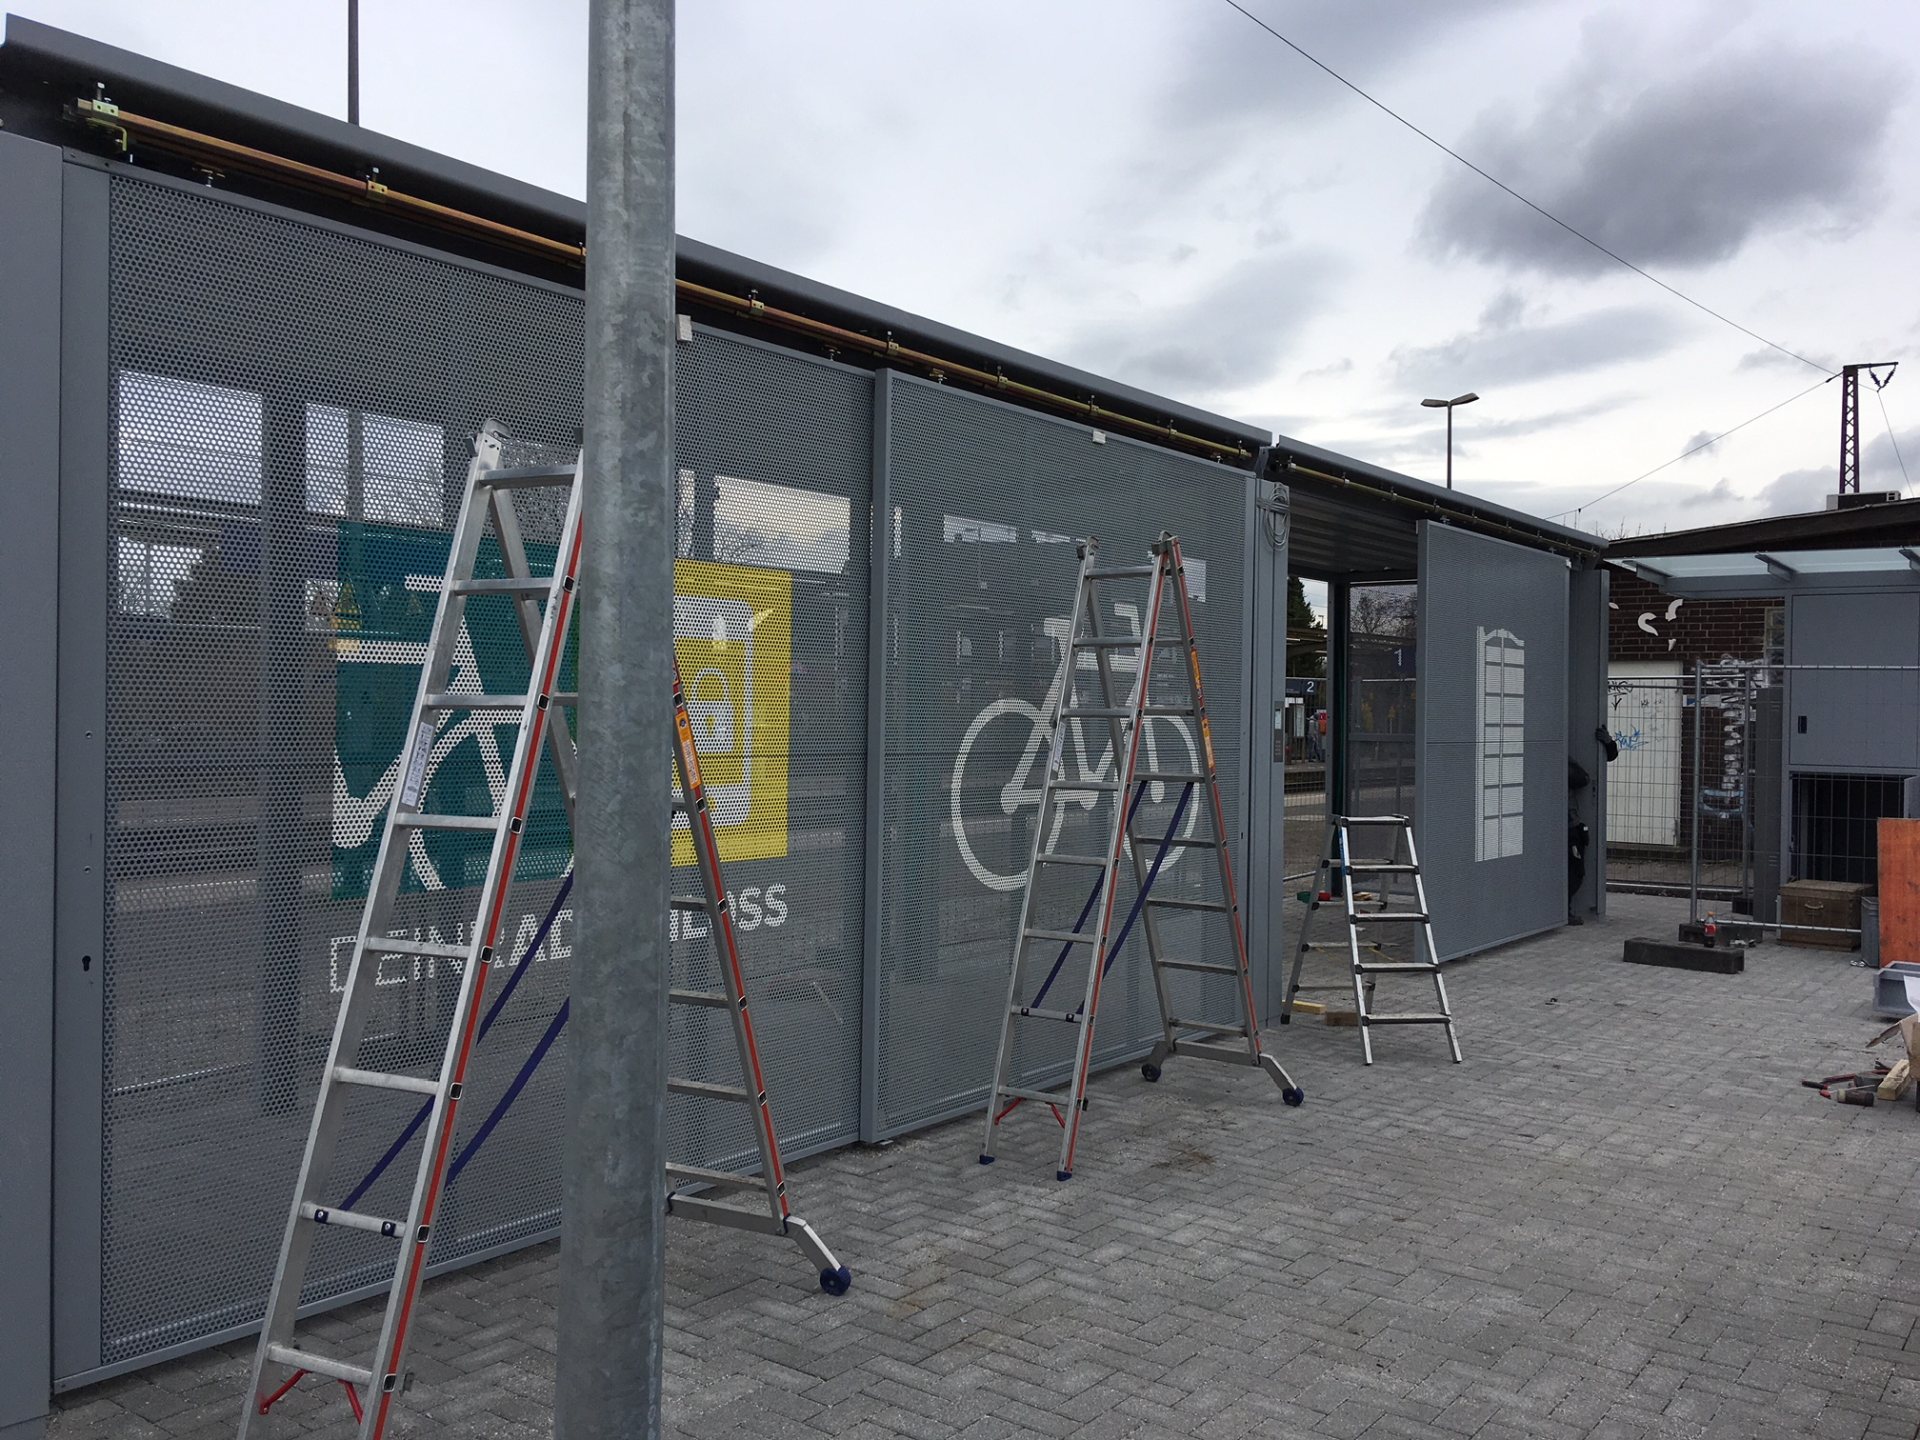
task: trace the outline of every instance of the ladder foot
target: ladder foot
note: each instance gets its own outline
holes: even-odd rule
[[[982,1165],[991,1165],[996,1159],[993,1155],[982,1153],[978,1158],[978,1163]]]
[[[1161,1066],[1151,1060],[1142,1063],[1141,1071],[1144,1079],[1149,1082],[1158,1082],[1162,1074]]]
[[[1062,1169],[1056,1172],[1056,1180],[1063,1182],[1071,1180],[1073,1171]]]
[[[1290,1012],[1281,1014],[1278,1023],[1284,1025],[1290,1024],[1292,1016]]]
[[[820,1273],[820,1287],[827,1294],[837,1296],[847,1293],[851,1285],[851,1272],[845,1265],[830,1269],[823,1269]]]
[[[1294,1086],[1283,1089],[1282,1094],[1283,1102],[1290,1107],[1299,1107],[1304,1103],[1305,1093],[1301,1087]]]

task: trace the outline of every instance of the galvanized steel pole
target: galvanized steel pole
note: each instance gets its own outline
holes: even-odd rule
[[[579,900],[572,974],[555,1426],[557,1440],[624,1440],[660,1435],[664,1241],[664,1134],[668,982],[669,752],[673,540],[672,471],[672,355],[674,316],[674,0],[592,0],[589,11],[588,208],[584,502],[580,671],[580,762],[575,849]]]

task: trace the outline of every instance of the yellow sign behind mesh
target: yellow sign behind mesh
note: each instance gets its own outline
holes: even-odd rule
[[[788,852],[788,803],[791,699],[792,582],[790,572],[691,560],[675,561],[674,643],[698,758],[723,862],[784,857]],[[696,860],[686,818],[677,816],[672,839],[674,866],[689,866]]]

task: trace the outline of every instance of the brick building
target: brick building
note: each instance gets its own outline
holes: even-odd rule
[[[1667,595],[1646,579],[1615,567],[1610,579],[1609,661],[1632,662],[1678,661],[1689,671],[1693,662],[1726,659],[1755,660],[1763,658],[1769,612],[1780,608],[1778,599],[1731,598],[1683,600]]]

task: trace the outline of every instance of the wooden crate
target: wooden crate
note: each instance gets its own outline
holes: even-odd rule
[[[1858,933],[1833,933],[1837,930],[1858,930],[1860,923],[1860,901],[1869,888],[1861,883],[1794,879],[1781,886],[1781,939],[1783,943],[1846,950],[1857,949],[1859,941]]]

